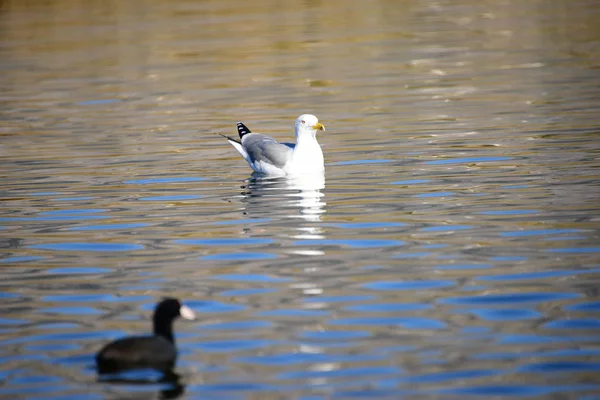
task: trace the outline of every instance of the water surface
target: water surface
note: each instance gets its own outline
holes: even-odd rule
[[[2,204],[0,210],[0,398],[95,399],[153,396],[212,399],[281,399],[527,397],[595,399],[599,394],[600,252],[598,149],[600,8],[595,1],[474,2],[467,0],[430,1],[300,2],[168,1],[103,2],[99,1],[4,1],[0,7],[0,135]],[[125,334],[148,332],[154,302],[166,295],[182,298],[201,318],[177,323],[179,386],[142,372],[120,385],[96,381],[93,356],[104,343]],[[248,166],[218,133],[233,134],[238,119],[253,129],[289,142],[294,118],[305,112],[315,113],[328,129],[320,138],[326,159],[326,176],[303,179],[264,179],[251,175]]]

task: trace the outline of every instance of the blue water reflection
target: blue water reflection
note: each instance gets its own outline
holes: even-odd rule
[[[441,299],[440,302],[447,304],[470,305],[504,304],[519,303],[517,304],[534,303],[538,303],[548,301],[556,301],[568,299],[574,299],[580,297],[580,296],[574,293],[546,292],[534,293],[528,293],[514,292],[516,293],[477,295],[479,296],[452,297]]]
[[[513,157],[495,157],[489,156],[487,157],[481,156],[479,157],[468,157],[452,159],[437,160],[433,161],[426,162],[427,164],[438,165],[452,164],[475,163],[487,162],[504,161],[511,160]]]
[[[149,223],[125,223],[121,224],[114,224],[94,225],[80,226],[69,228],[69,230],[79,231],[83,231],[90,230],[88,231],[105,230],[124,230],[149,226]]]
[[[338,240],[330,239],[311,239],[309,240],[303,240],[294,242],[293,245],[304,246],[313,246],[317,245],[324,246],[346,246],[354,248],[374,248],[396,246],[404,245],[402,241],[393,240],[361,239],[336,239]]]
[[[126,251],[130,251],[143,249],[143,245],[120,243],[50,243],[46,244],[30,245],[29,248],[36,249],[60,251],[84,251],[103,252]]]
[[[238,253],[225,253],[212,255],[202,256],[201,259],[207,261],[232,261],[265,260],[277,258],[277,255],[269,253],[255,252],[242,252]]]

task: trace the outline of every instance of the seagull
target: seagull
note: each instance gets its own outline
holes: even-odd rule
[[[248,163],[251,168],[258,173],[281,176],[320,172],[324,172],[324,160],[321,148],[316,139],[317,130],[325,130],[324,125],[318,122],[317,116],[304,114],[297,118],[294,127],[296,139],[296,144],[286,143],[280,143],[268,136],[252,132],[241,122],[236,123],[239,136],[239,140],[225,135],[219,134],[226,138]]]

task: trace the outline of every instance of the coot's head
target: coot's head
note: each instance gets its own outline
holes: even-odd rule
[[[185,319],[190,320],[195,320],[195,313],[188,307],[182,304],[178,299],[172,298],[166,298],[156,305],[153,318],[154,326],[154,333],[173,341],[172,328],[173,321],[180,316]]]

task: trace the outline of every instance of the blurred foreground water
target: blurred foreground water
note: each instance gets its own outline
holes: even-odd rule
[[[0,1],[0,164],[1,168],[0,259],[0,398],[47,399],[183,397],[209,399],[266,399],[531,397],[597,399],[600,392],[600,264],[599,137],[600,5],[594,1],[325,1],[32,1]],[[149,332],[154,303],[165,294],[180,297],[201,316],[197,322],[177,324],[181,387],[166,383],[128,384],[97,383],[92,356],[107,341],[126,334]],[[291,142],[294,118],[307,111],[318,116],[328,129],[320,138],[326,159],[326,176],[301,180],[256,178],[235,150],[215,132],[235,135],[235,122],[242,121],[252,129]]]

